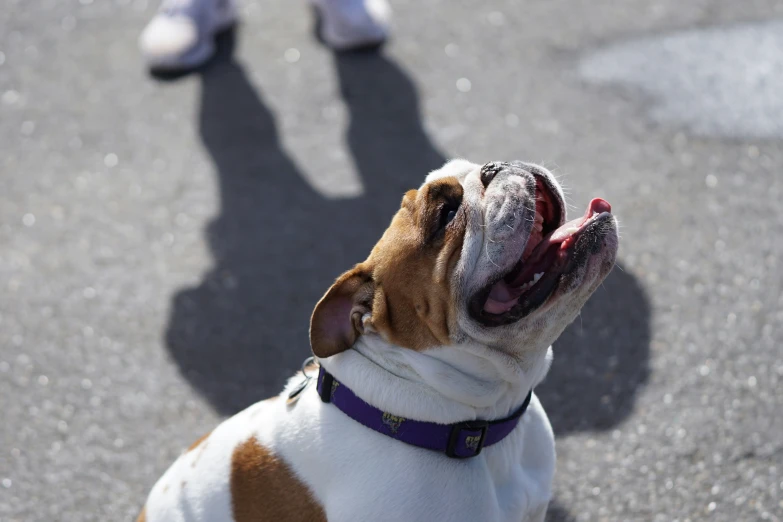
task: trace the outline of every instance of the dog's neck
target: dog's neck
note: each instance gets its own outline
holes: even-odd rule
[[[551,358],[551,349],[535,350],[521,358],[481,345],[456,345],[434,348],[419,352],[391,345],[376,335],[363,335],[352,349],[320,361],[326,369],[368,403],[387,412],[413,419],[441,423],[450,423],[478,419],[493,420],[507,416],[521,405],[529,391],[542,380],[548,371]]]

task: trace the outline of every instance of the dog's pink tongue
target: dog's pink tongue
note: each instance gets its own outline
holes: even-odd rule
[[[601,198],[595,198],[590,201],[588,208],[588,213],[594,212],[599,214],[604,212],[611,213],[611,205],[605,200]]]
[[[560,248],[566,247],[572,242],[575,235],[581,228],[593,215],[611,211],[611,205],[606,201],[600,198],[594,198],[589,204],[584,216],[570,221],[562,225],[548,236],[542,239],[539,231],[531,235],[523,259],[529,255],[532,250],[545,251],[549,246],[560,244]],[[484,308],[486,312],[494,314],[502,314],[514,307],[523,291],[520,285],[532,278],[532,271],[540,269],[534,265],[527,269],[521,271],[514,282],[508,283],[504,280],[500,280],[492,286]],[[543,272],[549,267],[540,267]]]
[[[494,314],[502,314],[510,310],[517,303],[516,299],[506,302],[499,302],[489,298],[486,302],[484,306],[484,310],[489,313]]]
[[[572,220],[564,224],[556,230],[547,238],[549,244],[556,243],[561,243],[570,236],[574,234],[587,220],[595,214],[599,214],[605,212],[611,212],[611,205],[606,201],[600,198],[594,198],[589,204],[585,213],[582,217]]]
[[[522,294],[521,288],[514,288],[510,286],[504,281],[500,280],[491,287],[490,293],[484,307],[485,311],[494,314],[501,314],[511,309],[517,302],[518,297]]]

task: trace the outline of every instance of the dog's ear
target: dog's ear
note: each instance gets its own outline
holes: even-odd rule
[[[310,340],[312,352],[318,357],[325,358],[349,349],[365,330],[365,315],[371,313],[374,288],[371,272],[361,265],[357,266],[340,276],[317,304],[312,315],[310,325]]]

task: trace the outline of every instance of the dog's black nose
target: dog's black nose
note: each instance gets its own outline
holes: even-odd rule
[[[480,178],[485,188],[489,186],[489,185],[497,174],[503,167],[503,163],[499,162],[489,162],[482,167],[480,173]]]

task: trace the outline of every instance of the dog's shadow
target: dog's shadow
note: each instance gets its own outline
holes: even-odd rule
[[[643,289],[633,276],[623,270],[619,263],[585,305],[579,317],[566,330],[554,344],[554,358],[551,369],[544,382],[536,391],[549,417],[556,435],[560,436],[579,431],[610,430],[632,413],[636,395],[649,377],[650,305]]]
[[[346,140],[366,190],[354,199],[330,200],[312,188],[282,146],[273,115],[232,55],[234,33],[221,36],[219,57],[201,72],[202,92],[198,131],[216,167],[220,198],[220,213],[206,230],[215,264],[197,287],[182,290],[173,299],[166,338],[168,350],[189,382],[223,415],[232,414],[254,402],[276,393],[309,352],[307,328],[313,306],[337,275],[365,257],[397,209],[404,190],[420,185],[425,173],[442,165],[445,159],[428,138],[420,120],[416,87],[400,68],[380,51],[334,55],[341,91],[351,118]],[[635,395],[648,378],[650,306],[642,289],[632,276],[616,268],[555,346],[556,356],[550,375],[538,391],[559,436],[582,430],[605,430],[617,425],[632,412]]]

